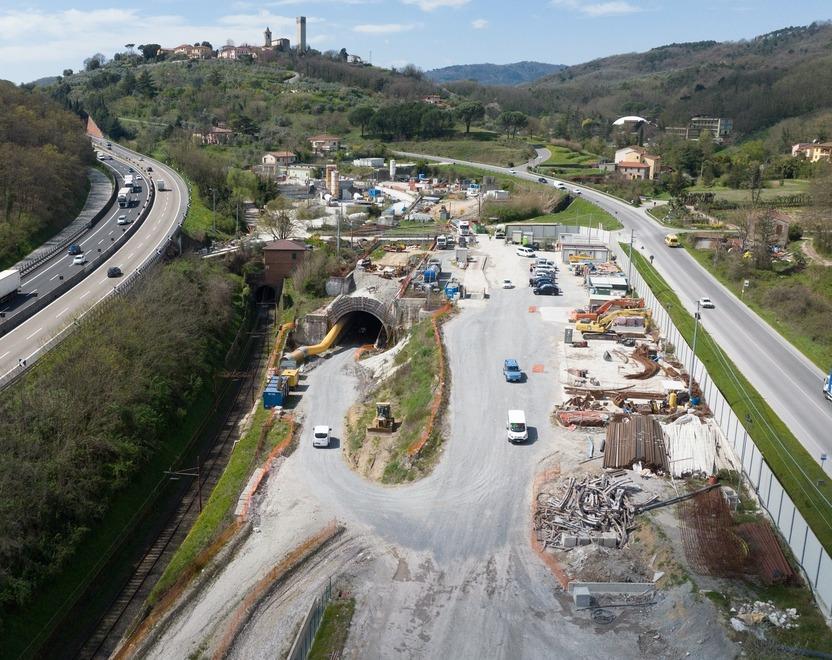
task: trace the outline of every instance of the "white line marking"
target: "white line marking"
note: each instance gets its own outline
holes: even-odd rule
[[[89,295],[90,291],[86,291],[85,293],[80,296],[80,299],[82,299],[88,295]]]
[[[0,359],[2,359],[6,357],[6,356],[10,354],[10,351],[8,351],[1,355],[0,354]]]
[[[40,332],[42,331],[42,327],[40,328],[39,328],[30,335],[26,337],[27,342],[28,341]]]
[[[65,313],[70,309],[67,307],[57,314],[56,317],[57,318],[64,314]]]

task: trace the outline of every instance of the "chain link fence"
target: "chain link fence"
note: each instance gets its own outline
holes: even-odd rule
[[[315,598],[304,620],[286,659],[288,660],[305,660],[309,655],[322,620],[325,609],[332,596],[332,578],[330,577],[327,583],[323,588],[320,595]]]

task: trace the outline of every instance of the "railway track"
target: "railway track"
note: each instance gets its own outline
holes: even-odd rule
[[[263,306],[258,316],[258,321],[248,339],[251,355],[248,369],[242,374],[243,380],[217,431],[217,437],[200,466],[198,477],[183,495],[161,530],[136,563],[133,572],[107,610],[96,623],[93,634],[87,639],[76,656],[84,660],[108,658],[116,648],[120,639],[140,610],[147,597],[164,570],[170,558],[187,534],[199,513],[202,499],[206,500],[222,474],[235,441],[240,420],[247,414],[259,392],[260,381],[267,362],[270,347],[267,341],[274,318],[274,306]],[[225,387],[233,387],[232,380]]]

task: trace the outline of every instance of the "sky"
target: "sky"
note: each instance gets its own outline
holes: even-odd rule
[[[398,0],[186,0],[147,0],[141,3],[105,0],[0,0],[0,78],[20,83],[82,67],[84,59],[100,51],[108,58],[128,44],[158,43],[167,48],[208,39],[216,48],[228,42],[262,45],[264,28],[270,27],[274,37],[286,37],[295,44],[295,16],[306,15],[309,46],[322,51],[345,49],[379,66],[398,67],[411,63],[425,70],[455,64],[532,60],[560,64],[575,64],[616,53],[642,51],[671,42],[743,39],[791,25],[803,25],[832,18],[832,3],[828,0],[721,0]]]

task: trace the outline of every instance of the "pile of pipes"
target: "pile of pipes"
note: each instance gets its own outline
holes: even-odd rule
[[[715,474],[720,463],[725,463],[725,467],[732,467],[725,461],[718,460],[719,431],[715,424],[691,414],[684,414],[671,423],[663,425],[664,438],[670,461],[670,470],[674,477],[683,477],[700,474],[704,476]]]
[[[629,478],[613,478],[607,473],[594,477],[587,475],[580,480],[571,477],[565,481],[558,495],[540,493],[534,515],[534,525],[539,541],[546,547],[551,546],[567,548],[594,543],[606,547],[622,548],[627,542],[629,532],[635,528],[634,521],[636,507],[631,498],[631,493],[640,491],[639,487],[632,484]]]
[[[661,425],[653,417],[646,415],[633,415],[610,423],[607,428],[604,458],[604,468],[631,468],[636,463],[657,472],[664,473],[668,472],[668,460]]]

